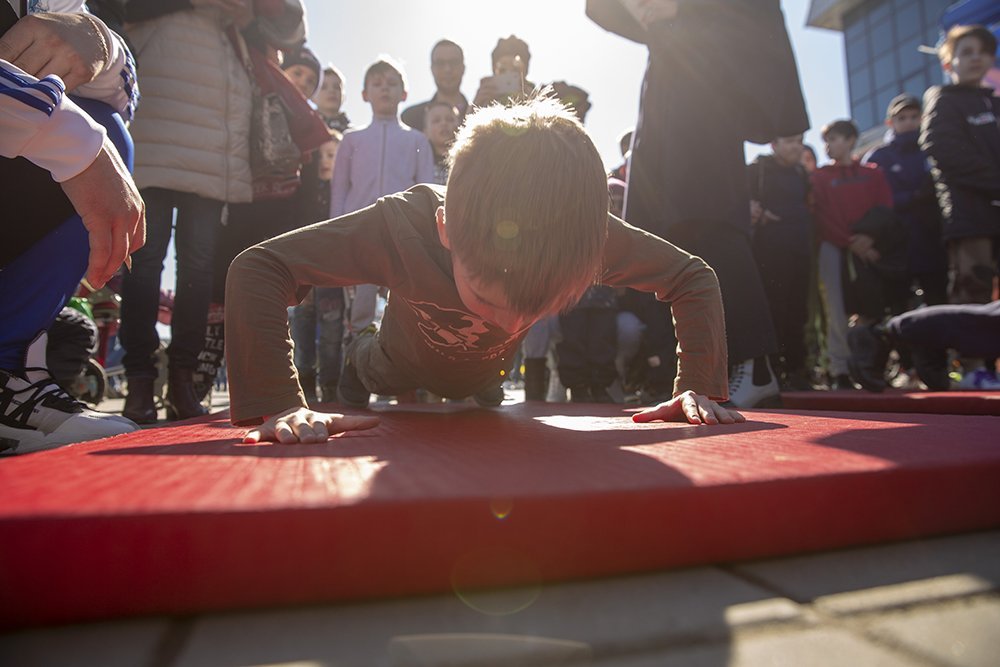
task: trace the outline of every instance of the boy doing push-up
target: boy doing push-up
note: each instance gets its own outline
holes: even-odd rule
[[[323,442],[333,433],[373,427],[378,419],[309,411],[297,381],[285,311],[312,286],[346,286],[363,283],[387,286],[391,292],[380,331],[365,330],[349,345],[339,391],[342,404],[366,407],[370,393],[397,394],[419,387],[449,398],[475,397],[480,406],[499,405],[503,397],[501,383],[528,328],[539,319],[572,307],[592,283],[649,291],[672,306],[678,343],[678,368],[673,399],[635,415],[635,421],[676,420],[708,424],[742,422],[743,416],[716,403],[727,399],[727,357],[722,304],[716,275],[703,261],[608,214],[608,191],[603,166],[596,148],[574,115],[554,100],[538,97],[509,107],[489,106],[469,116],[453,147],[447,190],[422,184],[347,215],[271,239],[243,252],[233,263],[228,277],[226,326],[233,334],[227,350],[232,423],[256,426],[244,441]]]

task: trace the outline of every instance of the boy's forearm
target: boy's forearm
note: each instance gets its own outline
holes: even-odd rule
[[[296,282],[287,268],[272,254],[258,246],[239,254],[230,267],[226,287],[226,358],[231,398],[231,422],[236,425],[250,425],[258,423],[268,416],[293,407],[307,405],[297,381],[287,323],[287,304],[294,299]]]
[[[703,262],[703,267],[689,277],[682,294],[671,303],[677,341],[678,369],[674,384],[674,395],[690,390],[718,401],[728,400],[728,370],[726,336],[721,292],[715,272]]]

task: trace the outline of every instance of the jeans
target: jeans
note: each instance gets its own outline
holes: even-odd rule
[[[300,375],[316,372],[318,362],[318,379],[321,387],[336,387],[340,376],[344,330],[344,288],[314,288],[303,303],[290,309],[290,329],[294,347],[294,363]],[[317,348],[317,328],[319,341]]]
[[[204,341],[208,308],[211,296],[213,259],[220,224],[223,202],[167,189],[151,187],[141,191],[146,207],[147,231],[146,245],[132,256],[132,271],[126,273],[123,281],[120,338],[126,352],[123,361],[127,377],[157,377],[154,354],[160,344],[155,325],[157,320],[162,269],[171,235],[175,230],[174,212],[176,208],[176,225],[175,246],[177,261],[177,282],[171,328],[171,342],[167,352],[169,363],[172,368],[194,370]]]

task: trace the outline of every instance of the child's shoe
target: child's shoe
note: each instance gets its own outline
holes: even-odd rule
[[[588,403],[593,401],[592,395],[589,387],[585,385],[571,385],[569,388],[570,402],[577,403]]]
[[[615,402],[609,392],[607,387],[599,385],[591,385],[590,390],[591,400],[596,403],[606,404]]]

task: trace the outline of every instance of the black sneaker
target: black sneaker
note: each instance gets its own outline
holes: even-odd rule
[[[58,385],[44,364],[44,353],[47,337],[42,333],[28,349],[25,371],[18,373],[0,370],[0,453],[25,453],[53,448],[68,444],[99,439],[134,431],[139,428],[135,423],[121,416],[96,412],[86,408]]]
[[[879,393],[885,390],[887,384],[885,378],[885,366],[888,359],[889,345],[885,338],[875,326],[858,325],[848,329],[848,340],[850,351],[850,357],[848,361],[851,376],[865,389],[874,393]]]
[[[590,387],[583,385],[575,386],[569,386],[570,396],[570,401],[574,403],[588,403],[593,401],[593,396],[592,398]]]

